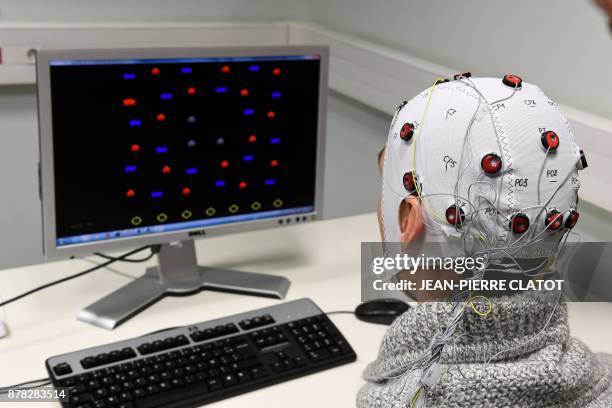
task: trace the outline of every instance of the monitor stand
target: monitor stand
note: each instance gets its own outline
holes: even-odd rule
[[[196,256],[194,241],[190,240],[174,244],[163,244],[158,255],[158,266],[147,268],[145,274],[80,311],[77,319],[108,330],[109,331],[167,295],[184,295],[193,294],[205,289],[226,292],[282,299],[284,298],[290,285],[290,281],[284,277],[225,269],[198,266]]]

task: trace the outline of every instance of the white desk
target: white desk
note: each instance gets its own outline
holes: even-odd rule
[[[80,309],[126,283],[129,277],[101,269],[88,275],[39,292],[6,307],[10,336],[0,340],[0,386],[46,377],[44,361],[49,356],[141,335],[158,329],[203,321],[278,303],[276,300],[204,291],[192,297],[167,297],[111,332],[76,321],[76,315]],[[201,240],[196,243],[200,264],[285,275],[293,282],[286,300],[310,297],[325,311],[354,309],[360,299],[360,242],[378,240],[378,229],[374,213],[359,216],[269,230]],[[330,316],[358,353],[358,362],[222,401],[211,406],[220,407],[272,406],[277,407],[353,407],[356,393],[362,382],[360,376],[367,363],[375,358],[385,326],[361,323],[351,315]],[[612,304],[570,304],[570,323],[573,334],[587,343],[593,350],[612,352]],[[82,270],[92,265],[88,260],[75,260],[0,271],[0,290],[5,299],[44,283]],[[147,264],[118,263],[113,266],[113,271],[134,276],[141,274]],[[40,408],[45,404],[31,404]]]

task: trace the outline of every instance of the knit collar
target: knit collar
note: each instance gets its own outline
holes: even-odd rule
[[[565,344],[569,338],[566,304],[562,302],[557,303],[558,293],[546,292],[527,292],[510,296],[491,298],[492,310],[488,315],[482,316],[470,307],[466,307],[463,318],[450,342],[445,345],[440,362],[448,364],[459,363],[483,363],[491,359],[492,362],[512,359],[527,355],[544,347],[555,344]],[[432,338],[450,321],[453,304],[449,302],[427,302],[410,309],[395,320],[386,333],[377,360],[368,366],[364,374],[365,379],[372,381],[382,381],[392,374],[400,374],[411,363],[428,354]]]

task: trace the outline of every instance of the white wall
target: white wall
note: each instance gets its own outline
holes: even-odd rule
[[[561,103],[594,113],[612,117],[612,77],[609,72],[612,67],[612,39],[603,15],[596,10],[589,0],[516,0],[510,1],[454,0],[332,0],[309,0],[309,19],[327,28],[353,35],[406,52],[440,64],[471,72],[479,76],[499,76],[506,73],[515,73],[528,82],[536,83],[551,97]]]
[[[36,101],[34,87],[22,87],[6,86],[0,88],[0,267],[38,262],[42,259],[41,207],[38,194],[37,170],[38,154],[38,145],[36,111]]]
[[[0,22],[90,22],[167,21],[171,22],[184,21],[196,22],[211,21],[272,21],[293,18],[301,19],[306,12],[307,2],[295,0],[129,0],[0,0]]]
[[[378,152],[384,147],[391,118],[387,115],[357,103],[339,94],[331,93],[328,107],[328,115],[326,161],[326,171],[324,197],[324,218],[331,218],[375,211],[380,191],[380,180],[377,162]]]

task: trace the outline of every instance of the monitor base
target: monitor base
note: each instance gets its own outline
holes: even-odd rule
[[[209,290],[283,299],[289,289],[290,281],[284,277],[225,269],[197,266],[194,242],[190,240],[174,244],[163,244],[158,256],[158,267],[147,268],[144,275],[81,310],[78,315],[79,320],[110,331],[130,318],[167,295],[187,295],[196,293],[202,290]]]

